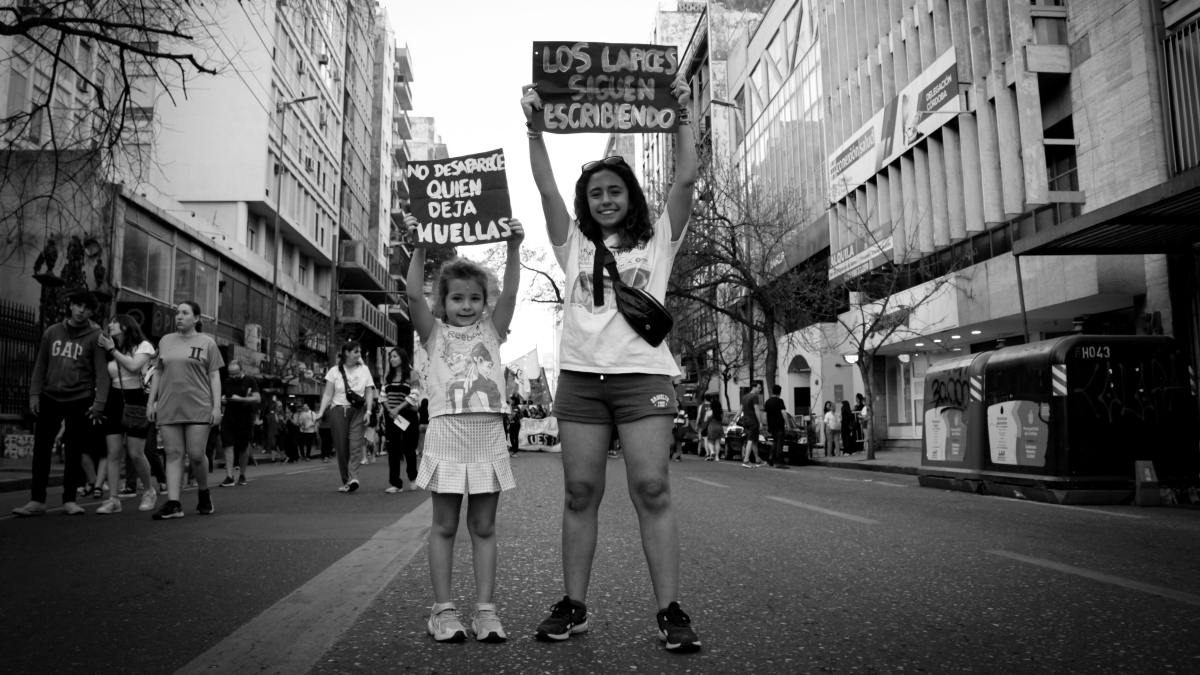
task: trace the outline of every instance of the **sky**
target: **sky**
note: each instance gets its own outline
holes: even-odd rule
[[[540,200],[529,167],[525,120],[519,104],[522,86],[532,81],[532,42],[538,39],[607,42],[648,42],[659,0],[609,0],[585,3],[578,0],[382,0],[399,46],[408,45],[414,73],[411,116],[432,116],[451,157],[504,148],[513,214],[526,227],[525,247],[542,248],[553,265]],[[559,188],[570,209],[572,188],[584,162],[602,158],[607,134],[550,135],[545,136]],[[554,353],[554,322],[549,310],[522,301],[512,323],[512,332],[502,350],[501,359],[509,363],[537,346],[543,362]],[[472,258],[483,252],[463,247],[459,252]],[[674,9],[674,0],[664,0],[664,7]],[[521,282],[528,284],[532,275],[526,271]]]

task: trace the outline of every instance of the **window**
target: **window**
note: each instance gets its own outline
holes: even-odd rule
[[[256,253],[258,252],[258,232],[254,223],[247,223],[247,241],[246,245],[249,250]]]
[[[171,246],[127,222],[125,229],[122,269],[122,285],[126,288],[136,291],[165,302],[169,301],[168,282],[170,272]]]
[[[215,268],[177,249],[175,257],[175,278],[173,300],[175,304],[190,300],[200,304],[202,316],[215,317],[217,309],[217,273]]]
[[[310,288],[308,269],[309,269],[309,260],[307,256],[301,255],[300,258],[298,278],[300,285],[306,288]]]

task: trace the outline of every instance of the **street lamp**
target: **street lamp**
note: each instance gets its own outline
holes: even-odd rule
[[[853,365],[857,363],[859,359],[859,355],[856,353],[852,353],[848,354],[843,354],[842,357],[844,361],[848,364]]]
[[[279,116],[279,138],[276,173],[275,213],[273,219],[273,236],[275,249],[273,259],[272,294],[270,320],[270,330],[268,335],[270,354],[268,354],[272,375],[276,364],[275,345],[277,337],[278,309],[278,298],[279,294],[278,281],[282,245],[279,228],[279,221],[282,204],[282,180],[285,140],[286,133],[284,116],[288,108],[293,105],[317,99],[317,95],[310,95],[284,101],[277,101],[276,110]]]

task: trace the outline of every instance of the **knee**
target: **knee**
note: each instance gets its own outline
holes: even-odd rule
[[[432,521],[430,533],[431,537],[447,539],[452,539],[456,536],[459,524],[458,515],[454,513],[453,517],[448,515],[444,517],[436,518]]]
[[[665,511],[670,508],[671,500],[669,483],[665,479],[656,478],[636,482],[634,489],[634,497],[643,508],[655,513]]]
[[[477,517],[468,519],[468,529],[472,539],[489,539],[494,537],[495,533],[495,522],[494,518]]]
[[[580,512],[594,508],[599,494],[598,488],[595,484],[584,481],[568,481],[565,488],[566,496],[566,505],[569,510],[576,512]]]

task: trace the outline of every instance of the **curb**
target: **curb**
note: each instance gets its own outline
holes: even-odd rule
[[[833,459],[814,460],[810,460],[810,466],[822,466],[846,469],[918,476],[918,467],[884,464],[865,464],[860,461],[849,461]]]
[[[0,480],[0,493],[4,493],[26,491],[32,489],[32,477],[17,478]],[[64,481],[64,477],[62,473],[51,473],[49,477],[47,487],[61,487]]]

